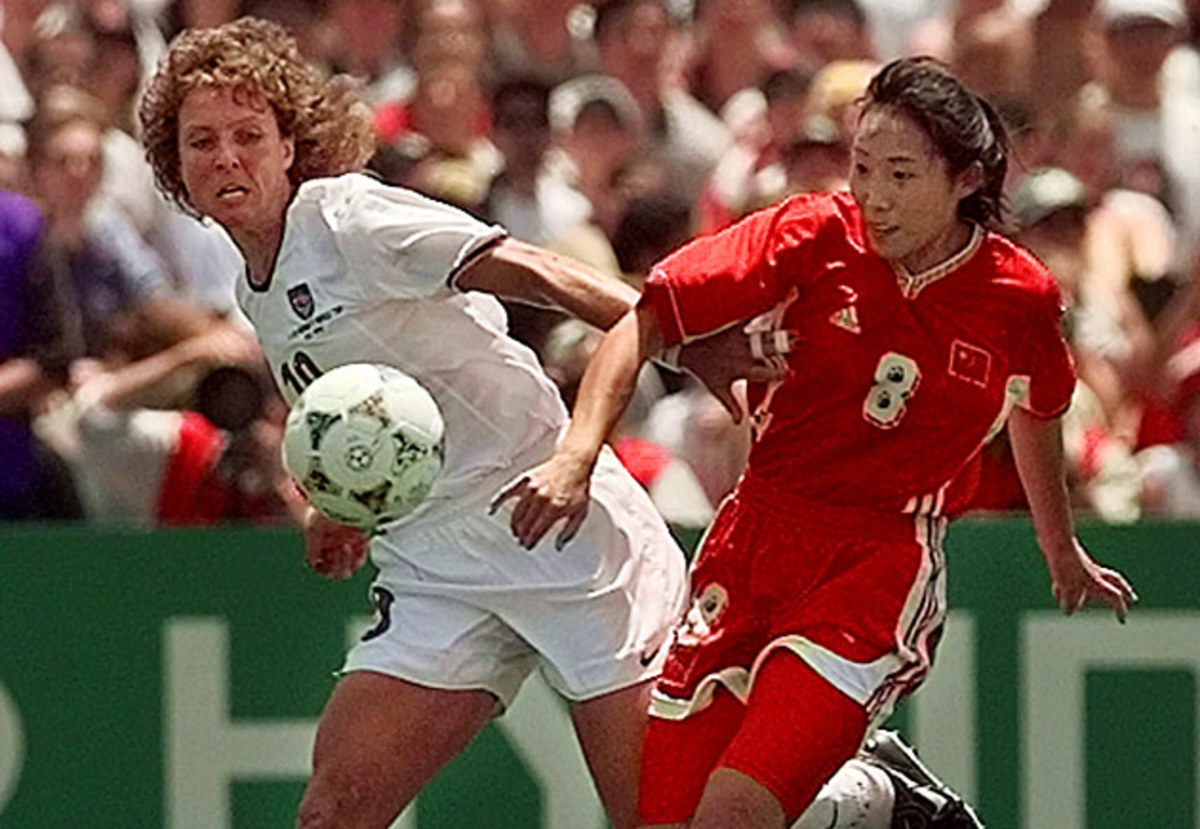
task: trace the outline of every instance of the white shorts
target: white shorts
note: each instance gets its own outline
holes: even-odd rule
[[[664,660],[669,632],[687,598],[685,559],[648,496],[607,449],[601,455],[591,482],[591,506],[578,534],[560,551],[554,545],[560,522],[530,551],[520,546],[509,528],[510,506],[488,515],[488,503],[502,482],[454,516],[428,526],[396,528],[372,541],[371,558],[380,571],[370,590],[377,610],[376,623],[348,653],[343,671],[370,670],[438,689],[487,689],[507,708],[531,670],[538,665],[551,685],[570,700],[586,700],[656,676]]]

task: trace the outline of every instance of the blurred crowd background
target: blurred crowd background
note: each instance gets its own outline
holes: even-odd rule
[[[379,145],[371,166],[380,177],[460,206],[520,238],[570,254],[636,286],[658,258],[698,233],[711,232],[792,193],[845,186],[856,99],[882,62],[908,53],[941,58],[1006,116],[1016,148],[1009,181],[1010,233],[1049,265],[1062,287],[1080,382],[1065,428],[1072,492],[1080,510],[1117,523],[1157,516],[1200,518],[1200,0],[552,0],[2,0],[0,16],[0,520],[76,520],[164,525],[286,520],[278,446],[284,412],[255,343],[232,304],[241,261],[224,232],[177,212],[158,195],[136,139],[137,93],[173,35],[185,27],[216,25],[246,14],[277,20],[294,32],[306,54],[334,72],[356,75],[375,113]],[[693,379],[656,367],[648,369],[613,445],[671,522],[701,527],[741,473],[750,438]],[[512,333],[537,351],[569,402],[599,332],[549,311],[510,306]],[[977,512],[1020,510],[1025,505],[1002,433],[965,474],[978,480]]]

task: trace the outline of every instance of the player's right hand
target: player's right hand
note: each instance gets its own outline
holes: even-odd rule
[[[353,576],[366,560],[368,548],[368,536],[361,530],[334,521],[324,516],[310,506],[302,522],[305,539],[305,556],[308,566],[319,574],[331,579],[344,579]]]
[[[592,466],[556,452],[549,461],[519,476],[504,487],[491,502],[490,512],[494,512],[511,499],[516,499],[510,522],[513,534],[525,549],[532,549],[559,520],[566,521],[555,542],[556,547],[561,550],[574,536],[586,517],[590,499],[588,490]]]

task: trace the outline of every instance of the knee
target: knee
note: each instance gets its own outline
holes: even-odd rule
[[[339,818],[336,809],[327,803],[312,799],[306,796],[303,800],[296,821],[296,829],[329,829],[338,825]]]
[[[401,810],[404,804],[395,802],[395,798],[371,785],[364,785],[362,780],[354,781],[318,774],[312,778],[302,800],[296,823],[297,829],[342,829],[346,827],[387,825]]]
[[[296,824],[297,829],[330,829],[334,827],[347,825],[349,808],[344,798],[331,787],[320,785],[314,780],[305,791],[298,814]]]
[[[786,816],[778,798],[756,780],[740,772],[725,768],[719,768],[710,779],[695,815],[688,825],[692,829],[726,829],[731,826],[766,829],[783,828],[786,824]]]

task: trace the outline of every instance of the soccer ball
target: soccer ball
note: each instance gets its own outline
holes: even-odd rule
[[[384,365],[348,364],[322,374],[306,388],[289,411],[283,441],[284,465],[317,510],[335,521],[368,530],[406,516],[424,501],[442,470],[444,459],[444,422],[436,402],[417,381],[397,369]]]

